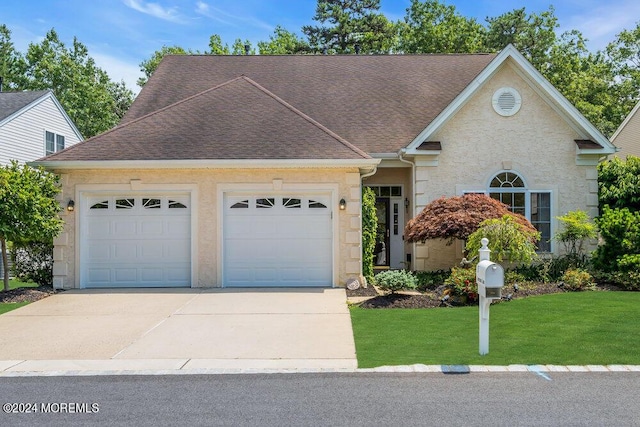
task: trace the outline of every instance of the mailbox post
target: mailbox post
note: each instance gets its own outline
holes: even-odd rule
[[[476,267],[476,281],[478,286],[479,302],[479,351],[480,355],[486,355],[489,351],[489,314],[490,306],[492,301],[501,298],[501,292],[504,282],[504,273],[503,268],[499,265],[490,261],[490,251],[487,246],[489,242],[485,237],[481,241],[482,246],[479,252],[479,262]]]

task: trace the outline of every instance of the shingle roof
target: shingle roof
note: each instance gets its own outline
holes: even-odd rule
[[[367,154],[396,152],[410,143],[496,56],[486,54],[459,55],[396,55],[380,56],[346,55],[223,56],[201,55],[167,55],[142,90],[117,128],[48,157],[47,160],[143,160],[218,159],[301,159],[368,158]]]
[[[368,155],[248,78],[241,76],[134,120],[128,121],[109,131],[48,157],[47,160],[145,160],[238,159],[369,159]]]
[[[384,153],[395,152],[409,144],[489,63],[496,55],[478,54],[455,55],[313,55],[245,56],[178,55],[165,57],[152,77],[144,87],[124,119],[129,121],[239,76],[245,75],[301,111],[368,153]]]
[[[0,92],[0,122],[49,92],[47,89],[42,91],[9,92]]]

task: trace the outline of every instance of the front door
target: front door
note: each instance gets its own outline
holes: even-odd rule
[[[376,204],[378,224],[376,251],[374,259],[374,266],[381,268],[387,268],[400,269],[405,268],[404,255],[403,226],[404,226],[403,201],[402,197],[377,197]]]

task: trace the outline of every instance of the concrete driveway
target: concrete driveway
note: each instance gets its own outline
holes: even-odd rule
[[[356,369],[355,347],[345,291],[341,289],[167,289],[131,290],[73,290],[57,294],[0,316],[0,372],[29,371],[221,369]]]

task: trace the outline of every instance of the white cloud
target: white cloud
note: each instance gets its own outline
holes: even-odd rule
[[[154,17],[160,19],[176,23],[184,23],[185,19],[177,12],[177,8],[175,7],[166,8],[157,3],[146,2],[137,0],[123,0],[123,3],[127,6],[137,11]]]
[[[90,54],[100,68],[106,71],[112,81],[117,82],[124,81],[127,87],[133,91],[136,95],[140,91],[140,87],[136,83],[139,77],[142,77],[142,73],[138,64],[127,62],[119,58],[114,57],[107,54],[99,53],[95,53]]]
[[[274,27],[252,16],[242,16],[231,14],[220,9],[212,6],[202,1],[198,1],[196,4],[196,13],[203,16],[224,24],[235,27],[243,27],[247,25],[258,28],[265,29],[269,31],[273,31]]]
[[[615,38],[622,30],[626,29],[630,30],[635,28],[637,20],[640,15],[640,3],[635,0],[631,1],[626,0],[618,1],[610,1],[608,4],[590,8],[584,8],[585,12],[569,17],[562,27],[562,31],[574,28],[580,30],[588,40],[589,49],[594,51],[604,49],[608,43],[612,42]]]

